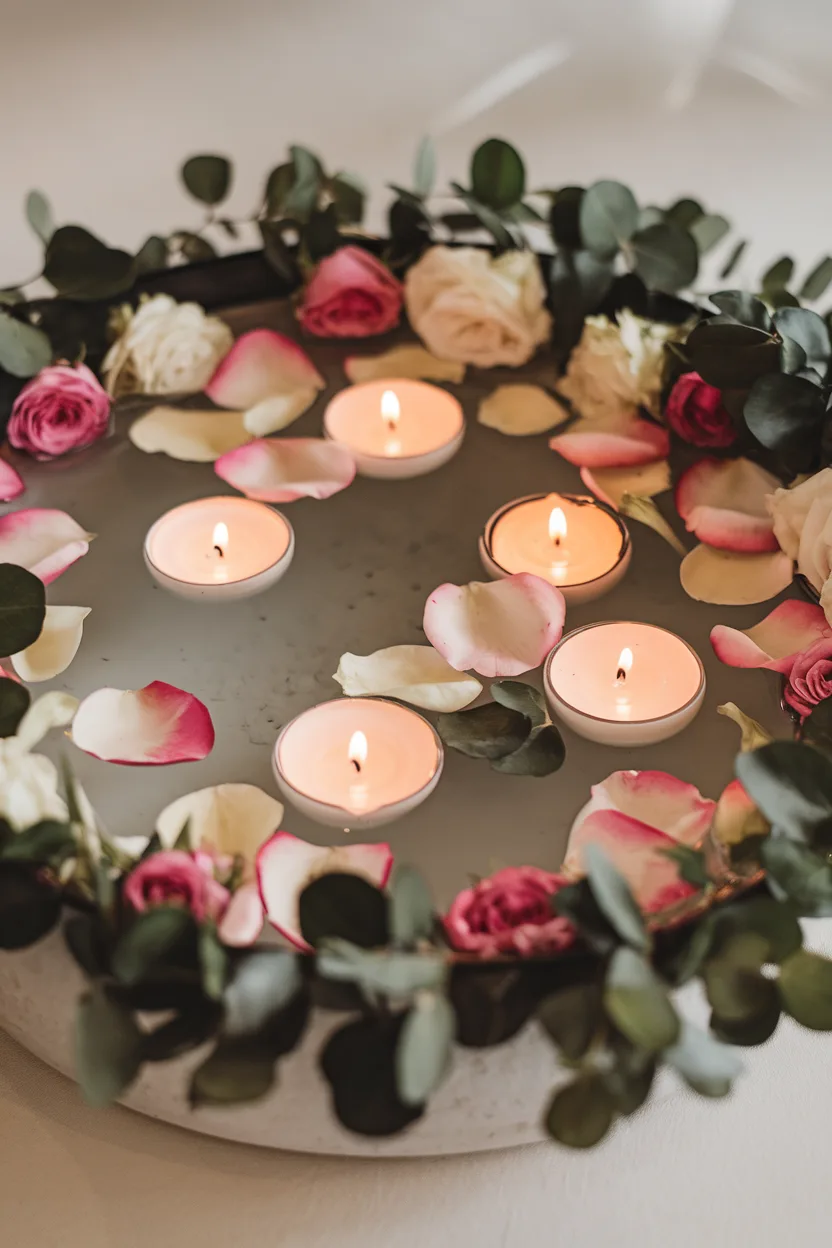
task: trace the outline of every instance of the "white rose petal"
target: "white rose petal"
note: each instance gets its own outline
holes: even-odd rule
[[[658,415],[660,389],[667,343],[683,337],[688,327],[663,324],[638,317],[625,308],[618,313],[615,322],[604,316],[591,316],[586,319],[581,339],[571,355],[565,376],[558,387],[584,419],[593,420],[609,417],[610,413],[623,411],[635,415],[640,406]]]
[[[52,679],[68,667],[78,651],[83,636],[83,622],[90,613],[89,607],[46,606],[46,613],[41,634],[35,642],[24,650],[11,656],[11,662],[19,676],[25,681],[33,683]]]
[[[220,319],[208,316],[197,303],[179,304],[168,295],[156,295],[142,303],[128,321],[122,337],[113,345],[105,358],[103,368],[109,393],[181,394],[198,392],[208,384],[218,365],[233,345],[233,333]]]
[[[474,700],[482,690],[480,681],[453,668],[433,647],[420,645],[399,645],[377,651],[371,655],[363,656],[346,653],[342,655],[334,678],[347,696],[388,696],[431,711],[449,712],[460,710]]]

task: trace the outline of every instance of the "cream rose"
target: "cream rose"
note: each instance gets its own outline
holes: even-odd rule
[[[5,819],[14,831],[22,831],[44,820],[65,820],[68,814],[66,805],[59,793],[59,774],[53,762],[45,756],[31,753],[32,748],[52,728],[64,726],[71,720],[78,702],[69,695],[55,691],[47,694],[31,705],[21,720],[15,735],[0,739],[0,818]]]
[[[530,251],[510,251],[494,259],[480,248],[433,246],[408,272],[405,279],[405,300],[410,323],[432,353],[441,358],[468,363],[484,368],[500,365],[520,366],[529,360],[538,345],[547,340],[551,329],[551,318],[544,306],[545,290],[536,256]]]
[[[640,406],[657,416],[666,344],[682,337],[688,327],[663,324],[638,317],[625,308],[619,312],[613,322],[604,316],[591,316],[586,319],[580,341],[571,354],[566,373],[558,388],[585,419],[600,419],[626,411],[634,414]]]
[[[197,303],[179,304],[168,295],[160,294],[142,302],[136,310],[122,309],[123,331],[105,358],[103,367],[108,391],[111,395],[138,393],[158,395],[199,392],[208,384],[218,365],[233,345],[233,333],[220,319],[209,317]]]
[[[794,487],[778,489],[767,498],[767,507],[773,519],[774,533],[783,551],[796,562],[798,570],[820,595],[820,602],[828,620],[832,623],[832,468],[826,468]]]

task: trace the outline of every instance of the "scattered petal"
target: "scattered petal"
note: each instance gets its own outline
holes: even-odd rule
[[[517,676],[539,666],[561,636],[565,615],[565,601],[562,592],[541,578],[525,572],[493,582],[472,582],[463,586],[446,583],[437,588],[429,597],[425,608],[423,626],[428,639],[437,651],[458,671],[471,669],[489,678]]]
[[[482,685],[475,678],[462,673],[452,666],[432,646],[414,645],[399,645],[380,650],[364,657],[348,653],[342,655],[334,678],[347,696],[387,696],[425,709],[443,712],[455,712],[468,705],[482,692]]]
[[[767,834],[769,827],[768,823],[759,811],[739,780],[735,779],[727,785],[718,801],[713,822],[713,831],[716,839],[724,845],[735,845],[750,836]]]
[[[759,722],[748,716],[732,701],[718,706],[717,713],[728,718],[738,725],[741,731],[741,739],[740,748],[741,752],[752,751],[770,743],[773,739],[771,735]]]
[[[0,501],[6,502],[14,500],[24,492],[25,484],[16,470],[5,460],[0,457]]]
[[[48,605],[41,634],[35,642],[24,650],[11,656],[12,663],[19,676],[26,682],[34,683],[52,679],[68,668],[79,648],[83,633],[83,622],[90,613],[90,608]]]
[[[323,438],[273,439],[256,440],[221,457],[215,464],[215,471],[219,477],[252,499],[271,503],[290,502],[302,497],[325,499],[347,487],[355,478],[356,464],[349,450],[340,444]]]
[[[199,760],[207,756],[214,745],[214,730],[209,711],[195,696],[164,682],[156,681],[137,691],[124,691],[112,688],[101,688],[81,701],[73,722],[72,739],[81,750],[104,761],[130,765],[158,765]]]
[[[803,652],[819,640],[832,635],[832,629],[819,605],[795,599],[779,604],[758,624],[747,630],[740,630],[724,625],[717,625],[711,630],[710,638],[715,654],[726,665],[743,668],[765,668],[783,673],[790,671],[796,654]]]
[[[571,415],[569,409],[540,386],[528,384],[512,384],[499,387],[484,399],[479,406],[478,422],[509,436],[525,436],[543,433],[565,422]]]
[[[597,421],[581,420],[566,433],[550,438],[549,446],[574,465],[591,469],[636,466],[667,457],[669,450],[669,434],[663,427],[644,420],[629,418],[626,423],[618,422],[614,427],[606,428]]]
[[[317,846],[280,830],[260,850],[257,861],[257,875],[261,896],[267,919],[285,938],[297,947],[308,952],[310,947],[301,935],[298,908],[300,895],[310,882],[323,875],[336,872],[359,875],[380,889],[386,885],[393,863],[393,856],[388,844],[353,844],[335,847]]]
[[[50,509],[30,508],[0,516],[0,562],[16,564],[29,570],[46,584],[50,584],[88,551],[90,542],[95,535],[87,532],[64,511]]]
[[[580,471],[581,479],[586,488],[603,502],[617,509],[625,493],[646,498],[651,498],[671,488],[670,466],[665,458],[648,463],[627,468],[600,468],[592,470],[583,466]]]
[[[792,579],[792,560],[782,552],[759,554],[742,554],[716,549],[709,545],[700,544],[687,554],[681,565],[680,572],[681,583],[688,595],[696,600],[719,605],[748,605],[765,601],[775,596],[787,587]]]
[[[218,925],[218,937],[224,945],[237,948],[251,946],[261,934],[265,916],[258,886],[254,883],[243,885],[235,891]]]
[[[620,502],[620,510],[622,514],[650,527],[666,541],[683,558],[688,552],[656,505],[651,498],[625,493]]]
[[[204,848],[219,855],[241,856],[248,869],[246,877],[252,872],[258,850],[280,826],[284,811],[282,804],[256,786],[242,783],[229,783],[209,787],[186,794],[168,805],[157,817],[155,828],[165,849],[172,849],[187,822],[189,829],[189,843],[192,850]]]
[[[71,722],[79,707],[78,699],[68,694],[57,691],[50,691],[42,696],[29,707],[18,726],[16,738],[22,750],[29,751],[52,729],[65,726]]]
[[[219,406],[247,411],[272,396],[291,394],[296,391],[320,390],[326,384],[300,345],[284,335],[268,329],[257,329],[242,335],[222,361],[205,389],[205,393]]]
[[[284,393],[273,395],[258,402],[244,414],[244,427],[252,437],[263,437],[282,430],[292,423],[315,402],[319,388],[311,386]]]
[[[780,550],[773,529],[773,521],[767,510],[766,499],[780,484],[778,479],[747,459],[721,460],[706,458],[696,463],[682,475],[675,489],[675,502],[678,513],[699,540],[717,548],[744,553],[755,553]]]
[[[184,409],[160,405],[134,421],[129,430],[129,438],[137,448],[147,453],[163,453],[174,459],[190,462],[212,462],[222,455],[248,442],[252,435],[247,431],[242,412]]]
[[[440,359],[421,346],[407,345],[395,347],[378,355],[349,357],[344,362],[344,369],[349,381],[356,383],[379,379],[419,379],[459,384],[464,380],[466,364],[456,361]]]
[[[585,874],[584,855],[587,844],[597,845],[627,881],[640,909],[648,914],[657,912],[694,894],[697,890],[680,877],[677,864],[664,853],[678,843],[665,833],[617,810],[598,810],[584,819],[570,854],[572,859],[571,870],[580,875]]]

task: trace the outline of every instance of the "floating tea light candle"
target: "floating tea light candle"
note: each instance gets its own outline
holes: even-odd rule
[[[324,418],[324,428],[327,436],[347,447],[355,459],[359,474],[379,478],[410,478],[430,472],[447,462],[458,450],[464,435],[464,420],[461,408],[456,399],[445,391],[427,383],[406,379],[388,379],[353,385],[339,392],[328,405]]]

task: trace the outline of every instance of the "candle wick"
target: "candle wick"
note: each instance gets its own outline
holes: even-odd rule
[[[356,759],[352,759],[350,760],[354,767],[357,773],[360,774],[361,772],[361,766],[360,762]]]
[[[620,684],[625,683],[627,673],[623,667],[619,667],[616,674],[616,682]]]
[[[224,552],[223,548],[219,545],[215,544],[213,548],[218,554],[220,558],[224,558]]]
[[[397,430],[397,420],[392,418],[388,418],[386,422],[389,433],[395,433]]]
[[[555,536],[554,540],[554,544],[556,548],[560,548],[561,542],[560,536]]]

